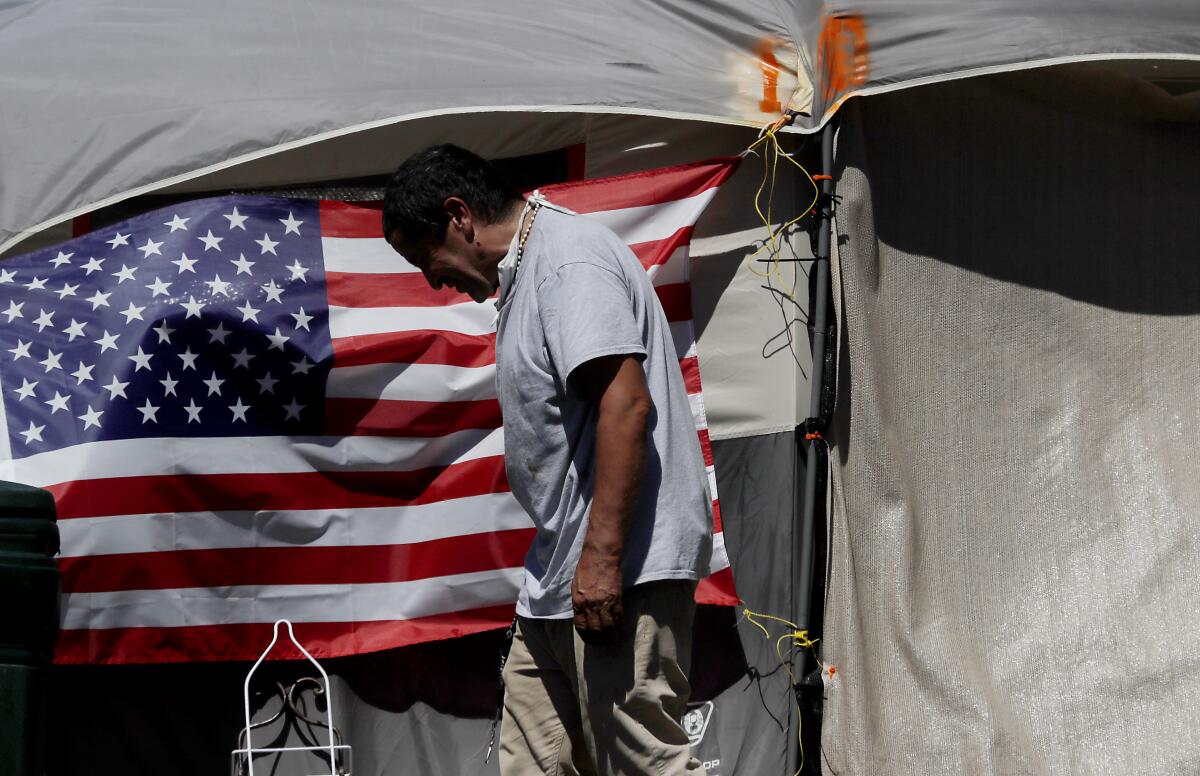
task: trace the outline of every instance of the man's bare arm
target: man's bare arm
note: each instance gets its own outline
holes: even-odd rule
[[[572,587],[575,626],[583,635],[597,635],[611,628],[622,616],[622,578],[620,566],[627,531],[640,489],[645,462],[645,440],[648,417],[654,408],[639,358],[631,355],[618,355],[598,358],[579,367],[575,375],[579,386],[598,407],[595,458],[595,484],[588,526]]]

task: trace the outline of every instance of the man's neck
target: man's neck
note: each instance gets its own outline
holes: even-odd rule
[[[498,266],[508,253],[515,237],[523,226],[522,216],[525,212],[523,201],[517,201],[509,212],[495,222],[486,226],[480,238],[484,245],[490,266],[484,272],[491,275],[498,288]]]
[[[493,223],[487,225],[480,236],[488,256],[494,256],[497,264],[506,255],[514,237],[521,228],[521,217],[524,210],[520,202],[513,206],[512,210]]]
[[[522,218],[527,212],[522,201],[513,204],[512,211],[503,219],[504,227],[504,231],[502,235],[505,238],[503,242],[505,246],[511,245],[514,238],[521,230],[524,226],[524,219]]]

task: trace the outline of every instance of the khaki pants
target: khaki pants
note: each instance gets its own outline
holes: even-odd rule
[[[594,774],[601,776],[675,776],[681,774],[704,775],[700,763],[690,756],[688,739],[680,724],[690,693],[689,678],[695,582],[674,580],[642,584],[624,591],[624,621],[616,641],[605,645],[584,644],[570,619],[554,620],[520,618],[504,673],[505,693],[499,757],[501,776],[524,776]]]

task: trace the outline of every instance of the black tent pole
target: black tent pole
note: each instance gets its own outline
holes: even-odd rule
[[[810,396],[808,418],[797,431],[806,448],[805,478],[797,540],[797,559],[793,567],[796,573],[793,589],[796,597],[796,622],[800,629],[807,630],[811,625],[817,484],[817,471],[820,460],[818,445],[828,419],[821,417],[821,405],[825,384],[826,336],[830,295],[830,260],[831,226],[834,187],[832,178],[834,134],[833,123],[831,119],[821,131],[821,174],[813,177],[820,182],[820,194],[817,201],[816,247],[814,269],[816,274],[811,315],[812,328]],[[790,747],[789,773],[795,773],[802,766],[799,740],[792,740]],[[802,677],[805,670],[805,655],[801,653],[795,667]],[[797,685],[791,689],[798,700],[801,687]]]
[[[806,468],[798,546],[798,573],[796,582],[797,608],[797,623],[802,630],[810,626],[810,602],[813,580],[815,507],[817,494],[818,443],[826,420],[820,417],[825,374],[826,334],[830,296],[830,237],[834,187],[832,178],[834,129],[831,120],[823,129],[821,137],[822,172],[819,177],[821,193],[817,204],[817,247],[815,259],[816,282],[813,315],[811,386],[808,418],[798,433],[803,432],[806,443]]]

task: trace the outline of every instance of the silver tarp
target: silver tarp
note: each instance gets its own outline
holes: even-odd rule
[[[1200,772],[1200,457],[1195,440],[1200,424],[1200,157],[1197,101],[1146,92],[1139,84],[1082,67],[978,79],[852,102],[844,113],[838,139],[837,300],[842,328],[830,491],[830,572],[822,658],[837,669],[826,685],[825,767],[830,774],[1180,774]]]
[[[798,127],[810,130],[847,96],[980,72],[1089,57],[1200,58],[1200,6],[1188,0],[1140,0],[1136,3],[1087,0],[957,0],[822,2],[818,0],[612,0],[401,2],[379,0],[327,3],[155,0],[5,0],[0,12],[0,253],[32,231],[111,202],[279,151],[377,126],[439,114],[477,114],[491,109],[643,113],[762,125],[790,107],[808,113]],[[395,166],[395,158],[379,159],[377,173]],[[481,137],[489,132],[487,120],[477,122]]]

